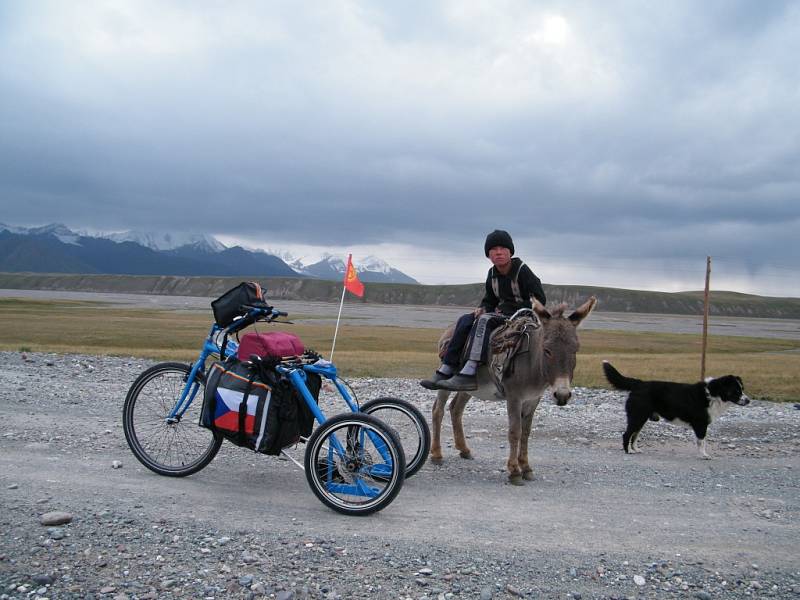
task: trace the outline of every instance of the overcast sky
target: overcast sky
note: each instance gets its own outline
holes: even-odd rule
[[[211,233],[227,243],[286,250],[310,260],[323,252],[375,254],[424,283],[480,282],[489,264],[482,253],[485,235],[495,227],[510,231],[519,254],[545,282],[670,290],[702,289],[706,255],[712,255],[712,288],[800,297],[800,3],[765,0],[578,2],[574,1],[218,2],[7,0],[0,2],[0,222],[26,226],[60,222],[74,228],[107,231],[131,229]]]

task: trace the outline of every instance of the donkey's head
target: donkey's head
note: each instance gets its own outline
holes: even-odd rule
[[[596,299],[593,295],[587,301],[568,316],[563,316],[567,305],[561,304],[548,310],[536,300],[534,304],[534,310],[542,322],[542,337],[544,372],[547,382],[551,386],[557,405],[564,406],[572,396],[571,388],[573,375],[576,364],[576,355],[579,349],[579,341],[577,333],[577,326],[586,318],[596,305]]]

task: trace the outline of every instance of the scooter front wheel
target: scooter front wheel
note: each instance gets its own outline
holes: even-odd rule
[[[123,428],[128,445],[136,458],[147,468],[161,475],[179,477],[190,475],[202,469],[211,462],[219,450],[223,440],[221,436],[199,426],[199,417],[205,388],[203,375],[198,374],[189,389],[189,406],[175,418],[169,418],[188,380],[191,368],[184,363],[169,362],[155,365],[142,373],[130,387],[123,407]]]

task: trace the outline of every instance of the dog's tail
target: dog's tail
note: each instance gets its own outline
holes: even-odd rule
[[[604,373],[607,379],[616,389],[629,391],[640,385],[642,381],[638,379],[625,377],[607,361],[603,361],[603,367]]]

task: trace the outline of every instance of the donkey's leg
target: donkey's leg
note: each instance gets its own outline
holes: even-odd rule
[[[522,431],[522,411],[521,402],[518,400],[507,399],[508,427],[508,433],[509,455],[507,463],[507,467],[509,474],[509,480],[512,485],[523,485],[522,474],[519,463],[520,447],[520,443]]]
[[[460,457],[466,459],[473,459],[471,451],[467,445],[462,420],[464,409],[471,397],[469,393],[465,392],[457,392],[450,404],[451,421],[453,430],[455,448],[459,450]]]
[[[432,434],[430,454],[431,462],[435,464],[441,464],[443,460],[441,445],[441,430],[443,417],[446,403],[451,392],[444,390],[439,390],[432,409]]]
[[[529,439],[532,429],[532,421],[534,414],[539,402],[538,398],[536,401],[523,402],[522,413],[522,429],[520,443],[519,455],[518,459],[523,479],[528,480],[533,480],[533,470],[529,463],[528,452]]]

